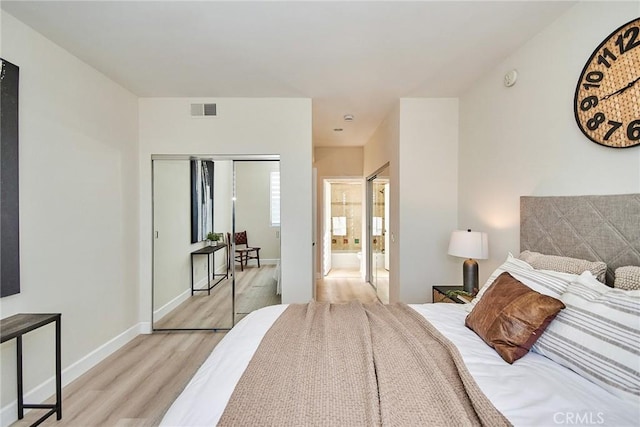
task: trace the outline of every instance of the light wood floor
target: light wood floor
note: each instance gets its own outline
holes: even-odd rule
[[[225,333],[199,332],[162,332],[149,335],[140,335],[89,371],[63,389],[63,419],[57,422],[54,414],[41,425],[82,427],[95,426],[157,426],[166,411],[187,384],[195,372]],[[24,419],[12,424],[17,427],[28,426],[37,420],[44,412],[39,410],[33,410],[26,414]]]
[[[175,399],[182,391],[195,372],[226,333],[220,332],[156,332],[150,335],[140,335],[79,378],[63,388],[63,419],[57,422],[54,414],[41,425],[47,426],[102,427],[157,426]],[[360,279],[346,278],[328,279],[317,281],[317,300],[340,303],[356,299],[366,303],[377,300],[373,287]],[[14,427],[28,426],[44,413],[39,410],[33,410],[26,414],[24,419],[13,424]]]
[[[165,329],[232,328],[232,305],[231,292],[232,282],[231,277],[222,281],[211,290],[211,296],[204,292],[198,292],[189,298],[160,320],[154,323],[154,329]],[[235,306],[236,314],[236,322],[252,311],[265,306],[280,304],[281,300],[280,296],[276,294],[276,281],[273,277],[275,265],[264,265],[260,268],[250,266],[241,271],[238,266],[236,273],[236,302]]]
[[[348,278],[327,276],[323,279],[316,281],[316,300],[321,302],[344,303],[354,300],[358,300],[364,303],[370,303],[378,300],[375,290],[371,285],[360,278]]]

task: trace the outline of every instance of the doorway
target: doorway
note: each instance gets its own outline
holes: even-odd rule
[[[364,263],[362,254],[363,242],[363,234],[365,217],[363,213],[364,187],[362,179],[325,179],[323,183],[324,197],[323,208],[323,256],[322,275],[326,278],[364,278]]]

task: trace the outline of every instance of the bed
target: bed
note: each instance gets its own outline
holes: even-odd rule
[[[640,366],[639,343],[632,333],[622,339],[630,339],[628,349],[633,358],[622,376],[629,377],[632,384],[631,398],[617,394],[595,382],[587,375],[578,374],[579,369],[569,369],[546,355],[544,345],[537,351],[530,351],[513,363],[509,363],[464,323],[472,306],[456,304],[408,305],[409,310],[427,321],[451,343],[463,361],[464,367],[482,393],[509,423],[518,426],[585,425],[640,426],[640,396],[637,391]],[[640,195],[521,198],[521,248],[524,252],[537,250],[559,256],[571,256],[607,263],[606,280],[613,284],[616,268],[627,266],[640,266]],[[165,415],[161,426],[201,426],[218,424],[243,377],[266,334],[290,306],[284,304],[264,308],[251,313],[234,327],[218,345]],[[575,274],[552,273],[573,285]],[[521,274],[516,268],[509,271],[524,284],[528,270]],[[581,280],[596,280],[590,272],[579,274]],[[312,424],[334,425],[326,420],[314,420]],[[477,303],[487,301],[493,285]],[[255,424],[276,424],[257,417]],[[508,257],[504,265],[522,262]],[[635,311],[631,322],[640,322],[640,318]],[[640,291],[628,291],[636,297],[640,300]],[[544,274],[531,267],[531,275]],[[407,425],[400,422],[381,422],[385,424]],[[290,425],[302,424],[291,419]],[[502,274],[499,268],[493,275]],[[437,404],[446,407],[446,401]]]

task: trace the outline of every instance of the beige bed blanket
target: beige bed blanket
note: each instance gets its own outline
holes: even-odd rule
[[[416,426],[509,425],[508,421],[497,411],[478,387],[467,370],[457,349],[420,315],[404,304],[333,304],[312,302],[308,304],[290,305],[268,331],[238,384],[220,420],[219,425],[253,426],[257,425],[290,426],[316,425],[337,426]]]

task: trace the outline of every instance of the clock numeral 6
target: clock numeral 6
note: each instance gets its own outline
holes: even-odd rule
[[[600,112],[595,114],[593,118],[589,119],[587,122],[587,128],[592,131],[596,130],[605,120],[605,114]]]
[[[627,136],[631,141],[635,141],[640,140],[640,118],[639,120],[635,120],[630,123],[627,128]]]
[[[581,101],[580,107],[582,111],[587,111],[596,106],[597,106],[599,101],[597,96],[588,96]]]

